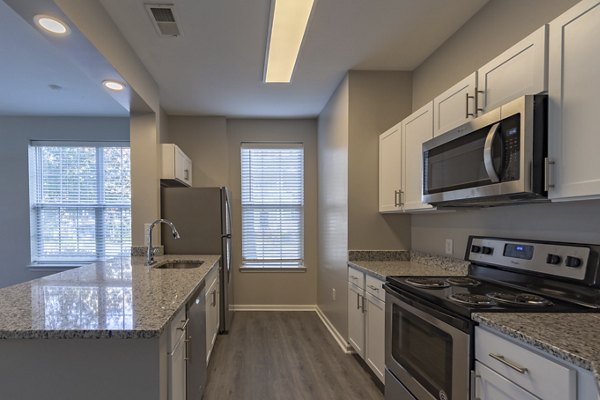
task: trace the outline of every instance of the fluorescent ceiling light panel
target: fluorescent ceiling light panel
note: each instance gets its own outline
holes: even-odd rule
[[[272,83],[289,83],[291,79],[313,5],[314,0],[273,0],[274,4],[274,8],[270,33],[265,76],[265,82]]]

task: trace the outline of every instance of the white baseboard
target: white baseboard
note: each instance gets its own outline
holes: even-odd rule
[[[233,311],[310,311],[314,312],[318,306],[314,305],[255,305],[239,304],[237,305],[231,305],[230,308]]]
[[[344,353],[349,354],[355,353],[353,349],[350,345],[338,331],[323,312],[318,306],[315,306],[315,310],[317,314],[321,320],[333,337],[340,347]]]

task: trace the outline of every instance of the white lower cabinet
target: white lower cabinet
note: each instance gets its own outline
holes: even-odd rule
[[[364,295],[364,291],[352,283],[348,283],[348,339],[351,345],[357,353],[363,358],[365,354],[365,314],[363,310]]]
[[[348,341],[354,349],[364,360],[378,378],[384,383],[385,369],[385,295],[382,286],[384,282],[353,268],[348,267]]]
[[[185,327],[187,323],[185,308],[184,306],[177,314],[171,323],[169,330],[168,372],[168,400],[185,400],[186,398],[186,333]]]
[[[583,400],[594,399],[598,397],[598,392],[594,375],[589,371],[555,358],[515,339],[478,327],[475,330],[475,385],[476,399],[485,400],[523,399],[566,400]]]
[[[538,400],[539,398],[531,394],[512,382],[485,366],[479,362],[475,362],[476,386],[476,399],[481,400]]]

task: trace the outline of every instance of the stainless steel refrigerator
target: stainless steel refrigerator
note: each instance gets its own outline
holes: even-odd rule
[[[231,261],[231,226],[230,193],[227,187],[183,188],[161,188],[161,217],[172,221],[180,234],[181,238],[174,240],[169,230],[162,229],[162,241],[166,254],[221,254],[220,283],[221,300],[220,307],[220,333],[227,333],[231,325],[233,313],[230,309],[233,299]]]

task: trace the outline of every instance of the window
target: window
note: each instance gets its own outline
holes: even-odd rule
[[[275,268],[279,269],[303,267],[304,248],[303,244],[304,206],[304,151],[301,144],[272,144],[244,143],[241,148],[242,212],[242,262],[244,268]]]
[[[129,255],[131,250],[131,202],[130,151],[128,144],[41,142],[31,142],[29,160],[30,173],[31,241],[32,263],[73,263],[103,259],[110,257]]]

